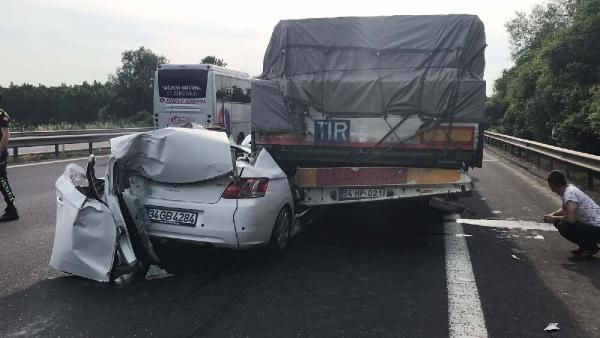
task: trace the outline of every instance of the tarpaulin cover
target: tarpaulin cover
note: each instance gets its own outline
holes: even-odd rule
[[[411,114],[442,119],[467,122],[480,122],[484,120],[485,106],[484,56],[485,36],[483,23],[475,15],[430,15],[420,16],[352,17],[293,20],[282,20],[275,27],[263,61],[262,81],[252,81],[252,110],[253,128],[258,131],[297,131],[300,125],[302,110],[295,107],[304,105],[315,109],[330,117],[381,117],[391,114],[405,115]]]
[[[165,183],[188,183],[204,181],[225,175],[233,170],[233,164],[230,149],[230,143],[225,133],[203,129],[173,128],[166,128],[114,138],[110,140],[112,156],[119,160],[119,168],[126,170],[133,170],[139,172],[143,176],[155,181]]]

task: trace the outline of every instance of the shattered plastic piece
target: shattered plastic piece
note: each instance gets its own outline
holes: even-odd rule
[[[454,236],[459,237],[472,237],[472,235],[468,234],[457,234]]]
[[[513,254],[514,255],[511,255],[512,258],[516,260],[523,261],[523,259],[522,259],[517,256]]]
[[[532,238],[540,240],[544,240],[544,237],[541,235],[538,234],[536,235]]]
[[[545,329],[544,330],[544,331],[551,332],[560,330],[559,326],[558,328],[558,323],[549,323]]]
[[[160,279],[175,276],[172,274],[167,272],[166,270],[162,269],[156,265],[151,265],[148,270],[145,277],[146,280]]]

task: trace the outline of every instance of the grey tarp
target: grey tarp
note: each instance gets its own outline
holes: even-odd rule
[[[483,23],[475,15],[429,15],[421,16],[353,17],[292,20],[281,20],[275,28],[264,58],[261,79],[273,81],[267,84],[260,81],[252,85],[253,127],[258,131],[282,130],[281,121],[287,121],[286,130],[298,130],[298,111],[292,112],[297,104],[311,107],[331,117],[379,117],[389,114],[419,114],[425,117],[434,117],[466,122],[483,122],[485,110],[485,83],[483,79],[485,38]],[[284,104],[287,109],[282,112]]]

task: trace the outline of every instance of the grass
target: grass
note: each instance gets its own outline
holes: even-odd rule
[[[26,131],[44,131],[67,130],[94,129],[132,128],[139,127],[152,127],[152,125],[143,125],[146,123],[135,122],[126,120],[106,121],[84,122],[74,122],[72,123],[62,122],[46,124],[38,124],[20,123],[17,121],[13,121],[10,126],[11,131],[21,132]]]

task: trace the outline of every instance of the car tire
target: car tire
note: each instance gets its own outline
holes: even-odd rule
[[[290,209],[288,206],[284,206],[280,211],[275,221],[271,235],[269,247],[271,251],[277,254],[283,253],[287,248],[291,239],[292,229],[292,217]]]

